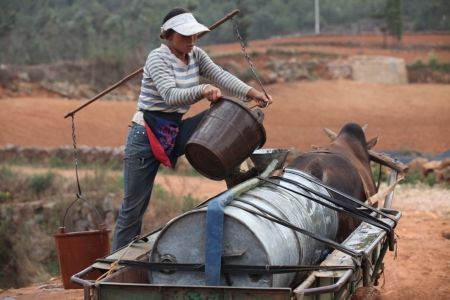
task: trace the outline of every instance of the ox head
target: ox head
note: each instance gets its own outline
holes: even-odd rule
[[[378,137],[373,138],[366,142],[365,133],[367,129],[368,125],[359,126],[358,124],[354,123],[348,123],[340,130],[339,134],[337,134],[329,128],[325,128],[323,129],[326,135],[329,137],[331,141],[335,141],[339,136],[343,135],[354,136],[355,140],[359,142],[362,147],[368,150],[372,149],[376,145],[378,141]]]
[[[365,136],[365,130],[367,129],[367,125],[361,126],[355,123],[347,123],[342,128],[339,133],[331,143],[330,148],[345,154],[351,161],[354,166],[357,170],[361,178],[367,198],[376,192],[375,185],[370,166],[370,162],[369,149],[375,146],[378,140],[378,137],[373,138],[367,142]],[[333,132],[328,129],[327,132]]]

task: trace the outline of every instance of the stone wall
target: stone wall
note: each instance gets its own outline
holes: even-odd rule
[[[24,147],[12,145],[7,145],[0,148],[0,162],[10,161],[29,162],[35,161],[43,164],[47,164],[51,165],[57,163],[62,163],[69,164],[74,162],[74,151],[72,146],[63,146],[56,148],[44,148]],[[102,164],[120,161],[123,159],[124,147],[96,147],[80,146],[76,148],[79,161],[88,164],[97,163]]]
[[[404,84],[408,83],[407,71],[404,59],[391,57],[379,56],[354,56],[349,58],[349,61],[352,68],[352,77],[355,81],[391,84]]]
[[[336,79],[341,78],[348,79],[352,79],[356,81],[365,82],[389,84],[404,84],[408,83],[408,73],[405,62],[403,59],[393,57],[379,56],[371,56],[357,55],[359,56],[354,56],[344,59],[332,61],[328,63],[328,69],[332,78]]]

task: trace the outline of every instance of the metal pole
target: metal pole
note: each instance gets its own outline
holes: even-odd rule
[[[315,34],[318,35],[320,34],[320,4],[320,0],[315,0]]]
[[[394,195],[394,190],[393,190],[386,196],[384,204],[384,208],[389,208],[389,210],[392,206],[393,199]],[[388,186],[389,186],[395,183],[397,179],[397,176],[398,174],[396,170],[391,170],[388,180]]]
[[[92,98],[87,102],[76,109],[68,113],[63,117],[65,118],[69,118],[67,117],[72,116],[79,111],[85,107],[96,101],[98,99],[116,88],[125,82],[126,82],[132,78],[139,74],[143,72],[143,67],[141,67],[125,77],[116,83],[104,90]],[[225,22],[233,17],[240,12],[238,9],[235,9],[226,15],[226,16],[212,24],[209,28],[211,31],[213,30]],[[198,35],[198,39],[199,38],[208,32],[203,32]]]

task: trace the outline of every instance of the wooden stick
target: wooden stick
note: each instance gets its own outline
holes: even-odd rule
[[[79,111],[85,107],[89,105],[103,96],[116,88],[125,82],[129,80],[143,71],[143,68],[141,67],[125,77],[113,85],[104,90],[76,109],[68,113],[63,117],[65,118],[69,118],[67,117],[72,116]]]
[[[143,72],[143,67],[141,67],[114,84],[101,92],[92,98],[87,102],[76,109],[66,114],[63,118],[67,118],[70,116],[72,116],[79,111],[97,100],[106,94],[115,89],[122,84],[139,74]],[[233,17],[240,12],[237,8],[229,13],[224,17],[213,24],[209,27],[210,31],[214,30],[216,28],[225,22]],[[208,32],[203,32],[198,35],[198,39],[201,37]]]
[[[383,190],[381,191],[379,191],[375,194],[371,196],[366,200],[368,203],[368,204],[372,205],[375,203],[379,202],[386,197],[389,193],[393,191],[395,187],[400,181],[404,179],[404,177],[403,176],[399,176],[396,180]]]

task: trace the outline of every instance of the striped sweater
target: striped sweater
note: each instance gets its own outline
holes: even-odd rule
[[[177,58],[166,45],[162,44],[160,47],[150,52],[145,64],[140,94],[138,101],[138,110],[143,110],[184,113],[188,111],[190,105],[202,99],[202,91],[205,85],[199,83],[200,76],[209,80],[231,95],[240,99],[246,99],[246,96],[251,87],[246,84],[214,63],[206,53],[201,49],[195,46],[189,54],[189,61],[187,65]]]

